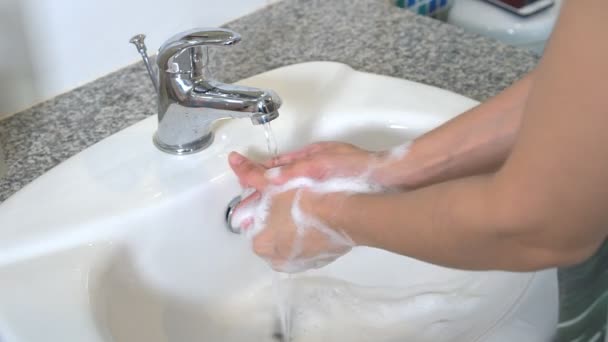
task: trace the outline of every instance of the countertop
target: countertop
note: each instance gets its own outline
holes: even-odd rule
[[[418,16],[395,6],[388,0],[285,0],[238,19],[225,25],[242,35],[243,41],[234,47],[216,49],[213,72],[220,81],[231,82],[282,66],[309,61],[335,61],[347,64],[358,70],[408,79],[444,88],[477,100],[484,100],[506,87],[536,64],[538,58],[530,53],[474,34],[466,33],[461,29],[430,18]],[[142,63],[136,63],[8,118],[0,121],[0,145],[4,151],[8,172],[0,181],[0,203],[49,169],[96,142],[149,116],[156,113],[155,95]],[[130,36],[136,32],[125,32],[125,45]]]

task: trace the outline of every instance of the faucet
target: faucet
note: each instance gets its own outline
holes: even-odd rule
[[[213,28],[211,29],[194,29],[176,34],[161,45],[156,58],[156,71],[149,61],[144,40],[146,35],[140,34],[135,36],[130,40],[137,48],[143,59],[158,96],[158,129],[154,135],[153,142],[162,151],[178,155],[198,152],[210,146],[213,141],[212,124],[218,120],[228,118],[249,118],[254,125],[265,124],[278,117],[281,100],[277,94],[271,90],[221,83],[212,79],[208,67],[209,61],[208,46],[229,46],[238,43],[241,39],[240,35],[227,29]]]

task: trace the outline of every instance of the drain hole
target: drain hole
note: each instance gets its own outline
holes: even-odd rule
[[[272,338],[277,341],[282,342],[284,342],[284,334],[283,336],[282,332],[277,331],[272,334]]]
[[[242,198],[240,197],[242,196],[236,196],[236,197],[232,199],[229,203],[225,213],[225,224],[227,229],[231,232],[236,234],[240,234],[242,230],[238,227],[233,227],[231,223],[233,212],[236,207],[240,202]]]

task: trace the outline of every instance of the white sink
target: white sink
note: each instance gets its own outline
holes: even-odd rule
[[[215,143],[202,153],[178,157],[158,151],[150,141],[157,122],[153,116],[98,143],[51,170],[0,205],[0,341],[114,341],[118,342],[205,341],[271,341],[276,322],[272,291],[273,272],[251,252],[247,241],[224,228],[225,205],[241,191],[225,160],[233,149],[263,159],[266,149],[263,131],[246,120],[233,120],[217,123]],[[547,341],[555,328],[557,316],[557,290],[555,269],[536,273],[470,272],[446,269],[376,249],[359,248],[327,267],[295,277],[294,341]],[[240,83],[275,90],[285,101],[279,118],[271,123],[281,150],[285,151],[318,140],[343,140],[374,149],[389,147],[416,137],[477,103],[471,100],[443,90],[403,80],[357,72],[340,63],[316,62],[283,67],[245,80]]]

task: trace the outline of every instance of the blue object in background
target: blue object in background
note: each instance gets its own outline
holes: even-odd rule
[[[436,0],[431,0],[429,4],[429,13],[434,13],[437,9],[437,5]]]
[[[436,17],[446,12],[451,5],[454,0],[395,0],[395,4],[399,7],[408,9],[412,11],[421,15],[425,15],[432,16]]]

